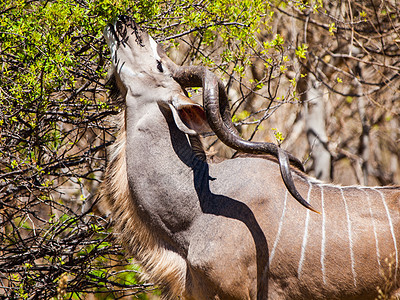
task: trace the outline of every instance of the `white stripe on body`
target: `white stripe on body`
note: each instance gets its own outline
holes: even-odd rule
[[[388,206],[387,205],[384,194],[378,189],[377,188],[373,188],[371,189],[379,193],[381,196],[382,201],[385,208],[389,223],[391,233],[393,240],[395,252],[395,258],[396,264],[394,280],[395,282],[397,278],[398,264],[398,253],[396,237],[394,231],[393,223],[391,217]]]
[[[380,257],[379,244],[378,236],[376,226],[376,221],[373,215],[371,201],[368,191],[367,191],[361,187],[359,189],[365,193],[367,197],[367,201],[369,206],[370,217],[371,217],[374,235],[376,247],[376,251],[377,259],[379,267],[381,267]]]
[[[355,271],[355,261],[353,247],[352,232],[352,228],[351,223],[350,216],[346,199],[344,195],[343,190],[340,186],[339,188],[341,192],[341,193],[345,208],[346,217],[347,221],[347,225],[349,242],[350,256],[351,262],[351,266],[353,277],[354,284],[355,288],[357,286],[357,282],[356,279],[357,275]]]
[[[283,226],[285,214],[286,212],[286,208],[288,195],[288,191],[286,189],[284,204],[282,213],[279,224],[278,230],[273,247],[270,254],[269,259],[269,264],[271,265],[275,252],[277,246],[280,238],[281,232]]]
[[[298,271],[298,279],[300,279],[304,260],[305,258],[305,253],[307,244],[308,234],[308,230],[310,215],[310,210],[307,210],[307,213],[305,223],[305,227],[304,232],[302,245],[301,249],[301,253],[299,262]],[[309,181],[309,187],[307,199],[307,202],[310,203],[310,199],[312,187],[312,185]]]
[[[326,223],[326,219],[324,207],[324,197],[323,186],[320,186],[321,190],[321,204],[322,224],[322,230],[321,249],[321,260],[320,258],[321,266],[322,276],[324,284],[326,284],[325,263],[325,252],[326,234],[325,229]]]

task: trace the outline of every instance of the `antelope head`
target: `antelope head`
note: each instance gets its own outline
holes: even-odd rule
[[[202,134],[212,130],[224,144],[235,149],[246,153],[259,154],[269,154],[278,158],[282,178],[288,190],[297,201],[310,210],[317,212],[299,193],[296,189],[290,171],[289,161],[299,169],[303,170],[302,163],[297,159],[273,143],[243,141],[232,122],[227,96],[222,83],[213,73],[201,66],[187,67],[178,66],[168,57],[164,51],[145,30],[141,29],[130,17],[120,16],[113,25],[109,25],[105,30],[105,37],[109,46],[115,71],[113,73],[120,92],[125,98],[127,106],[136,106],[135,102],[146,101],[156,101],[161,107],[170,109],[178,128],[186,134],[193,135]],[[184,88],[189,87],[203,87],[203,106],[205,110],[199,105],[192,102],[186,95]]]

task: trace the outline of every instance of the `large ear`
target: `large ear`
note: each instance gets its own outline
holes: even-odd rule
[[[172,112],[174,119],[175,123],[180,130],[185,133],[191,135],[206,135],[212,132],[212,130],[209,125],[206,118],[205,112],[201,106],[197,104],[187,103],[182,104],[173,102],[172,105],[170,102],[169,106]]]

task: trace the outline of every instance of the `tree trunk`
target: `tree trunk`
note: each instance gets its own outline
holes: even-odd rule
[[[317,81],[313,75],[309,73],[307,79],[307,89],[302,95],[304,106],[304,111],[307,136],[311,151],[311,156],[313,160],[313,166],[316,178],[325,181],[332,181],[332,161],[330,153],[327,146],[327,138],[325,124],[325,101],[324,97],[326,97],[325,90],[321,84]]]

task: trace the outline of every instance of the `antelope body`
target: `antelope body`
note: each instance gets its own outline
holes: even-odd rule
[[[279,157],[279,162],[254,156],[236,158],[213,164],[207,162],[197,134],[212,130],[219,136],[228,135],[226,143],[234,146],[240,143],[223,104],[214,116],[213,103],[205,103],[207,122],[201,107],[191,103],[182,87],[196,85],[203,73],[203,91],[205,99],[227,102],[218,81],[204,70],[178,68],[155,42],[129,18],[121,17],[116,23],[106,28],[105,35],[111,51],[115,79],[125,103],[125,108],[120,119],[121,129],[112,149],[102,188],[103,204],[110,211],[120,240],[143,267],[151,279],[160,286],[166,298],[179,299],[374,299],[377,295],[377,286],[384,287],[388,280],[382,275],[391,273],[394,283],[399,283],[400,213],[400,190],[396,188],[343,187],[323,184],[294,169],[293,178],[296,188],[321,214],[316,213],[299,205],[292,197],[291,178],[283,178],[285,158]],[[236,147],[245,152],[260,153],[260,144],[245,144],[242,148]],[[395,294],[395,284],[389,293]],[[220,122],[210,120],[214,117],[219,118]],[[276,155],[281,150],[268,152]]]

